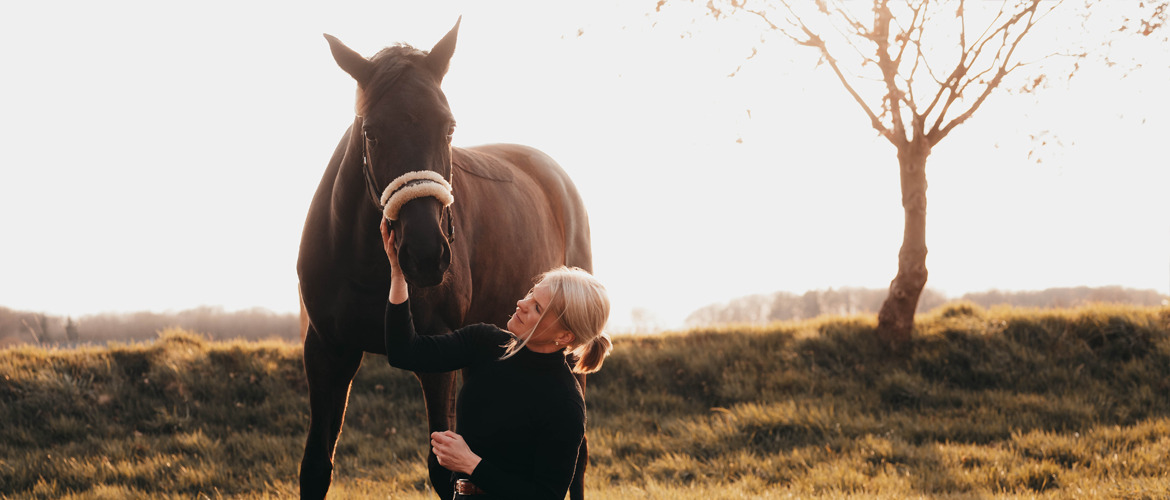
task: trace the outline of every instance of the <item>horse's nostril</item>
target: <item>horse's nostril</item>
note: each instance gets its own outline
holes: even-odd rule
[[[444,244],[442,247],[442,253],[440,257],[440,269],[445,272],[450,266],[451,262],[451,255],[449,246]]]
[[[437,285],[443,281],[446,271],[450,268],[452,255],[447,245],[439,245],[419,252],[420,248],[404,245],[400,249],[399,255],[400,263],[408,283],[424,288]]]

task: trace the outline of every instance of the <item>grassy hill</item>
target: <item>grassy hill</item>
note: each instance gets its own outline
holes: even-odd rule
[[[590,498],[1050,498],[1170,498],[1170,308],[1107,306],[1055,311],[981,308],[955,304],[920,317],[911,355],[888,360],[872,340],[873,316],[828,318],[760,327],[728,327],[649,336],[618,336],[613,356],[589,382]],[[279,342],[211,342],[196,334],[171,329],[154,342],[50,351],[28,346],[0,350],[0,498],[288,498],[296,496],[296,474],[307,424],[307,395],[298,346]],[[333,497],[431,499],[425,483],[423,403],[413,375],[388,367],[380,356],[368,355],[355,381],[337,457]]]

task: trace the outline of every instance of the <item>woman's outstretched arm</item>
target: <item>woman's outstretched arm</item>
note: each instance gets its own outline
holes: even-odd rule
[[[465,367],[478,360],[493,360],[504,354],[502,345],[511,340],[511,335],[493,326],[484,324],[465,326],[450,334],[428,335],[419,335],[415,329],[412,317],[407,283],[400,267],[394,245],[394,236],[384,219],[381,228],[385,250],[392,269],[391,284],[384,320],[384,337],[387,359],[392,366],[418,372],[438,372],[449,371]]]

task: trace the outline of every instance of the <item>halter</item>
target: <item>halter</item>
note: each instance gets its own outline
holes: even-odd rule
[[[449,244],[454,243],[454,236],[453,213],[449,207],[454,201],[452,185],[438,173],[433,171],[410,171],[396,178],[384,189],[379,200],[385,218],[394,221],[398,219],[399,211],[407,202],[417,198],[428,196],[434,197],[442,204],[447,220],[447,239]],[[367,186],[372,196],[377,193],[377,187],[364,150],[362,157],[363,163],[362,169],[367,181]]]
[[[437,199],[446,208],[450,206],[454,200],[450,184],[440,175],[433,171],[412,171],[404,174],[392,181],[385,189],[380,199],[385,217],[391,221],[397,220],[400,209],[408,201],[425,196],[431,196]]]

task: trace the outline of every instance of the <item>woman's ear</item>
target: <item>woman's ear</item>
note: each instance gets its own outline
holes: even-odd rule
[[[561,345],[572,345],[575,340],[575,335],[565,329],[557,336],[556,341]]]

